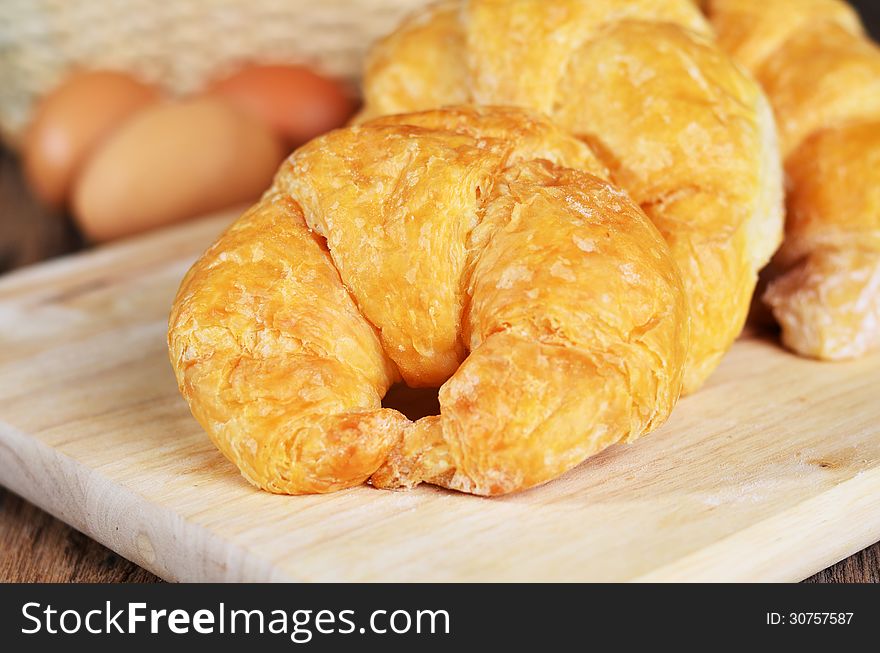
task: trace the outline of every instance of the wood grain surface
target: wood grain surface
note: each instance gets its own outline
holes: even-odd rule
[[[132,582],[143,583],[162,582],[158,577],[122,557],[17,496],[0,488],[0,582]],[[804,581],[808,583],[880,583],[880,542],[818,573]]]
[[[157,577],[125,559],[15,495],[0,488],[0,582],[39,582],[62,581],[104,582],[154,582]],[[12,156],[0,148],[0,272],[82,248],[81,239],[65,217],[47,211],[34,202],[22,184],[19,168]],[[819,583],[880,582],[880,542],[810,577],[806,582]],[[880,4],[874,0],[856,0],[855,4],[861,11],[866,23],[876,37],[880,36]]]
[[[32,266],[0,281],[0,481],[163,578],[174,580],[518,580],[723,579],[800,580],[872,543],[880,533],[880,407],[875,398],[880,375],[877,357],[840,365],[821,364],[787,354],[771,341],[753,336],[740,340],[705,389],[681,402],[666,427],[631,446],[615,446],[546,487],[489,501],[427,487],[400,494],[360,488],[327,496],[276,497],[249,487],[209,442],[178,394],[168,362],[164,336],[169,305],[183,271],[231,218],[218,216],[45,265]]]
[[[15,495],[0,488],[0,582],[86,581],[103,582],[127,581],[146,582],[158,581],[157,577],[125,559]],[[0,250],[7,253],[0,262],[6,269],[81,248],[80,239],[62,217],[47,212],[31,199],[21,182],[18,166],[7,152],[0,154],[0,208],[3,227],[0,231]],[[807,582],[880,582],[880,542],[811,577]]]
[[[0,582],[81,582],[92,583],[115,582],[160,582],[157,577],[116,554],[17,496],[0,488]]]

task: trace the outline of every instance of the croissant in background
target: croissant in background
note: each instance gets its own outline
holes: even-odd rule
[[[782,173],[772,112],[760,87],[721,51],[697,5],[690,0],[561,0],[550,3],[537,0],[454,0],[438,3],[412,18],[374,48],[366,64],[364,85],[365,107],[360,119],[463,102],[519,105],[544,113],[586,142],[609,169],[612,180],[629,192],[666,238],[684,281],[693,325],[683,391],[694,392],[713,371],[744,325],[759,270],[766,264],[782,239]]]
[[[585,145],[546,121],[518,110],[464,107],[381,119],[320,137],[295,152],[281,168],[270,191],[205,253],[184,278],[170,316],[169,349],[180,390],[218,448],[257,486],[279,493],[330,492],[371,480],[378,487],[408,487],[424,481],[485,496],[506,493],[544,483],[613,443],[635,439],[664,423],[679,395],[688,345],[688,315],[682,280],[662,236],[628,195],[601,178],[608,173]],[[381,404],[388,387],[401,379],[413,387],[439,385],[440,414],[413,421]]]
[[[763,297],[782,327],[783,340],[789,347],[806,356],[832,360],[857,357],[880,345],[880,49],[867,38],[855,10],[839,0],[709,0],[705,6],[723,47],[752,70],[766,90],[778,118],[788,183],[786,239],[772,266],[775,275]]]

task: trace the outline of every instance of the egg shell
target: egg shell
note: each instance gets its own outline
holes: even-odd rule
[[[154,106],[140,113],[115,133],[91,159],[75,187],[73,201],[74,215],[83,232],[94,241],[111,240],[195,217],[255,199],[269,186],[284,153],[278,139],[259,121],[219,100],[200,99]]]
[[[76,176],[95,149],[121,124],[135,113],[160,99],[160,91],[121,72],[107,71],[76,72],[42,100],[24,136],[22,152],[25,172],[30,186],[43,201],[54,206],[60,206],[67,200]]]
[[[260,65],[245,68],[224,79],[214,82],[205,91],[206,95],[222,97],[258,117],[283,137],[289,146],[296,147],[317,136],[345,124],[354,111],[354,104],[342,85],[301,66],[269,65]]]

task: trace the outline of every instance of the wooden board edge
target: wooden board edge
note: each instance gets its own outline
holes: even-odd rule
[[[859,473],[831,489],[798,504],[783,512],[729,536],[710,546],[637,578],[632,582],[673,582],[685,580],[689,582],[799,582],[880,540],[880,467]],[[848,531],[847,537],[835,537],[829,534]],[[816,519],[819,514],[829,515],[822,519]],[[742,551],[748,551],[749,555],[743,559]]]
[[[12,295],[30,291],[33,285],[43,288],[51,288],[50,282],[60,279],[64,280],[72,273],[87,275],[105,268],[114,268],[123,262],[134,268],[132,261],[139,261],[147,252],[157,252],[164,257],[168,251],[193,250],[190,257],[193,261],[198,257],[198,253],[207,249],[220,233],[234,221],[247,208],[243,206],[241,210],[236,209],[194,219],[181,224],[167,226],[145,234],[94,246],[10,271],[0,275],[0,293]],[[191,245],[196,242],[203,243],[196,248]]]
[[[0,421],[0,483],[76,529],[165,580],[189,582],[301,581],[273,564],[154,503],[32,437]],[[880,468],[862,472],[833,488],[703,549],[634,579],[630,582],[797,582],[880,540]],[[828,537],[829,530],[849,529],[847,538]],[[817,521],[816,514],[832,515]]]
[[[0,421],[0,484],[127,559],[170,582],[239,582],[296,581],[269,561],[260,558],[136,493],[115,483],[97,470],[92,469]]]

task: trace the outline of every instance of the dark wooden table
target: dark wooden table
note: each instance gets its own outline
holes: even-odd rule
[[[121,557],[27,502],[0,487],[0,582],[159,582],[157,577]],[[51,214],[37,204],[26,191],[16,162],[8,152],[0,151],[0,272],[79,249],[83,246],[79,236],[64,217]],[[817,574],[806,581],[815,583],[880,582],[880,542]],[[875,37],[880,36],[880,0],[853,0]]]

